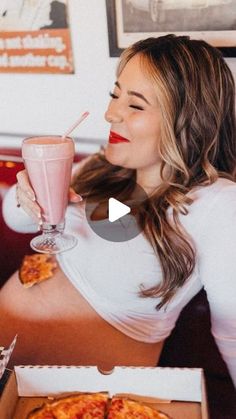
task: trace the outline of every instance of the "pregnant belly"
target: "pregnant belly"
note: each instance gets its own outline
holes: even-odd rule
[[[62,271],[58,270],[53,278],[27,289],[23,288],[18,278],[18,273],[14,274],[4,286],[0,292],[0,338],[8,344],[16,332],[19,336],[12,360],[12,364],[34,364],[97,365],[102,369],[110,369],[115,365],[137,365],[152,366],[156,365],[159,358],[163,343],[149,344],[136,341],[123,334],[100,317],[90,305],[74,287]],[[1,330],[5,330],[2,337]],[[3,326],[7,324],[7,329]]]

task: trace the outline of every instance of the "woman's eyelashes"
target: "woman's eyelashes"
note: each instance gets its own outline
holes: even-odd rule
[[[142,107],[143,106],[132,104],[127,105],[131,108],[142,111],[143,110],[145,109]],[[110,92],[109,93],[110,97],[113,99],[117,99],[119,98],[118,95],[114,94],[116,93]]]
[[[115,93],[111,92],[109,92],[110,97],[114,99],[117,99],[118,97]]]
[[[129,107],[142,111],[144,110],[144,108],[138,105],[129,105]]]

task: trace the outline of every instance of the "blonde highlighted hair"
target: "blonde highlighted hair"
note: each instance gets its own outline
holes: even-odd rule
[[[142,289],[139,294],[144,297],[161,297],[161,302],[157,305],[158,309],[168,302],[189,277],[193,271],[195,264],[195,254],[194,247],[179,221],[179,213],[187,214],[191,200],[186,194],[194,187],[214,183],[218,177],[224,177],[236,181],[236,128],[235,105],[235,86],[232,74],[220,51],[201,40],[191,40],[186,36],[176,36],[171,34],[157,38],[149,38],[134,44],[122,53],[117,71],[118,76],[132,57],[139,53],[144,71],[152,81],[162,113],[161,137],[159,151],[162,160],[161,173],[163,182],[153,195],[138,208],[137,220],[154,249],[161,263],[163,278],[162,283],[150,289]],[[133,184],[129,179],[136,180],[136,171],[111,165],[102,153],[98,153],[89,160],[73,184],[74,190],[86,197],[92,187],[96,192],[93,199],[105,199],[114,191],[123,199],[128,198],[132,192]],[[167,211],[170,206],[173,211],[173,219],[167,216]],[[125,181],[120,182],[121,176]]]

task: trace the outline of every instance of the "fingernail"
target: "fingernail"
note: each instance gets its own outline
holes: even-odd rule
[[[71,200],[74,202],[79,202],[83,201],[83,200],[82,196],[75,194],[75,195],[71,197]]]

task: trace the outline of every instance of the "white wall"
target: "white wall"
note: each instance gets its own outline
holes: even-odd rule
[[[95,143],[105,141],[109,128],[103,117],[109,99],[108,94],[112,88],[115,77],[115,71],[117,59],[109,57],[108,39],[105,0],[68,0],[75,70],[75,74],[71,75],[19,74],[0,74],[0,147],[4,145],[9,147],[20,146],[23,135],[51,133],[61,134],[74,122],[83,111],[89,110],[91,115],[75,132],[75,136],[94,140],[94,146],[90,146],[83,144],[78,144],[77,149],[83,151],[92,151],[98,148]],[[236,58],[229,58],[228,62],[236,77]],[[12,137],[6,134],[18,134]]]
[[[112,87],[114,80],[117,59],[109,57],[108,39],[105,0],[69,0],[69,11],[75,69],[75,74],[71,75],[21,74],[0,74],[0,147],[6,143],[11,146],[21,143],[22,138],[8,138],[1,133],[38,134],[50,133],[61,134],[74,122],[83,111],[89,110],[91,114],[75,132],[75,135],[85,138],[104,141],[109,128],[103,117],[109,98],[108,94]]]

